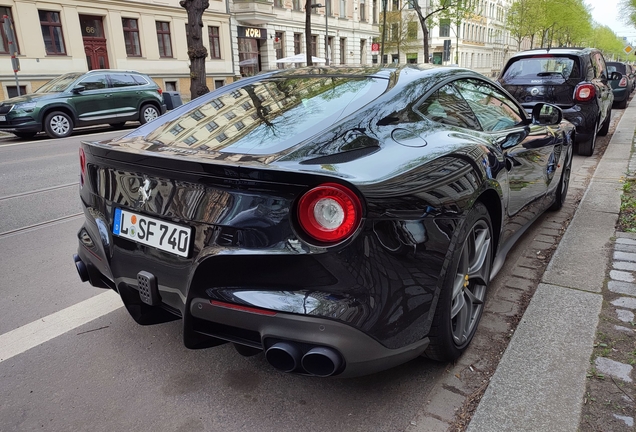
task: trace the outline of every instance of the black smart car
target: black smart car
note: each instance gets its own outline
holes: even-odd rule
[[[400,68],[303,68],[273,72],[244,79],[200,97],[121,138],[104,142],[84,142],[80,149],[80,195],[86,219],[78,234],[79,246],[74,262],[81,278],[95,286],[116,290],[132,316],[142,325],[182,317],[184,344],[192,349],[231,341],[242,355],[264,353],[270,364],[281,371],[323,376],[354,376],[386,369],[424,354],[439,360],[455,360],[470,344],[485,306],[487,288],[516,239],[546,208],[559,209],[566,197],[572,161],[572,124],[563,120],[559,107],[538,102],[530,116],[507,92],[479,74],[466,69],[408,65]]]
[[[557,49],[537,49],[520,52],[509,59],[498,78],[498,82],[516,98],[526,109],[531,110],[534,105],[540,102],[553,103],[562,109],[564,117],[575,125],[579,154],[589,156],[593,154],[597,134],[603,136],[608,133],[614,96],[609,80],[609,72],[602,54],[597,48],[559,48]]]

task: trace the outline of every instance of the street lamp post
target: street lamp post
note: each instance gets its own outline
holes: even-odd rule
[[[320,4],[322,3],[316,3],[318,4],[313,4],[312,3],[311,8],[325,8],[324,14],[325,16],[325,55],[326,65],[329,66],[330,64],[329,53],[328,30],[328,11],[326,5]]]

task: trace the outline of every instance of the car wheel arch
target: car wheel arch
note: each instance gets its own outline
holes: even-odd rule
[[[72,120],[75,126],[78,121],[78,117],[75,112],[72,108],[66,105],[51,105],[53,106],[48,106],[44,109],[40,111],[40,122],[42,125],[42,130],[44,130],[44,122],[46,118],[51,112],[55,111],[59,111],[63,112],[68,115]]]
[[[494,238],[493,247],[493,259],[496,256],[501,232],[503,217],[502,197],[498,192],[493,189],[487,189],[479,195],[476,201],[481,202],[487,209],[490,215]]]

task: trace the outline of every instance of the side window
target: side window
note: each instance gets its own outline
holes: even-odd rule
[[[514,127],[523,121],[523,119],[517,106],[513,101],[495,87],[487,82],[475,79],[456,80],[455,86],[471,108],[475,114],[484,131],[498,131],[508,129]]]
[[[107,84],[106,75],[102,74],[94,74],[96,75],[91,75],[85,78],[78,83],[78,85],[84,86],[86,91],[91,90],[96,90],[103,89],[107,88]]]
[[[111,85],[116,88],[133,86],[137,86],[138,84],[132,76],[127,74],[110,74],[109,77],[110,77]]]
[[[138,75],[132,75],[133,79],[140,85],[148,85],[149,83],[147,79],[143,77]]]
[[[452,126],[473,129],[481,129],[480,125],[470,107],[467,103],[452,85],[449,84],[444,86],[431,95],[415,109],[420,113],[431,120]]]

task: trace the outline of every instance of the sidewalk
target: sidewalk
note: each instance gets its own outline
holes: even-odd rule
[[[532,299],[480,402],[468,428],[468,432],[497,431],[578,431],[580,423],[588,370],[603,300],[602,290],[607,277],[619,211],[623,177],[627,173],[636,129],[636,103],[626,109],[581,201],[574,217],[554,254]],[[636,290],[630,300],[620,304],[627,313],[636,309]],[[626,365],[624,378],[633,375],[633,367]],[[623,420],[627,426],[635,420],[631,417]],[[630,260],[623,259],[636,264],[636,253]]]

